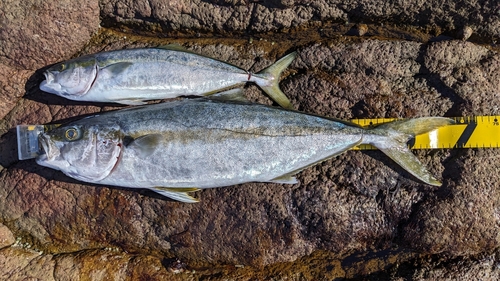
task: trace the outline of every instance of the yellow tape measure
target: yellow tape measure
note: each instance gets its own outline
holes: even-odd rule
[[[474,116],[472,117],[454,117],[456,124],[445,126],[425,134],[419,135],[411,139],[408,143],[409,148],[414,149],[432,149],[455,148],[500,148],[500,116]],[[353,119],[352,122],[364,127],[369,127],[396,120],[396,118],[379,118],[377,119]],[[370,145],[361,145],[354,148],[356,150],[372,150],[377,148]]]

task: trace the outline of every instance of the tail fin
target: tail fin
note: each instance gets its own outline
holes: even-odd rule
[[[256,76],[265,79],[265,82],[255,81],[269,96],[281,106],[288,109],[294,109],[290,101],[283,92],[279,89],[279,82],[281,74],[291,63],[296,57],[296,51],[285,56],[269,67],[254,75]]]
[[[434,178],[410,150],[407,146],[406,142],[412,137],[421,134],[429,132],[442,126],[449,125],[455,123],[452,119],[440,117],[428,117],[424,118],[420,118],[397,121],[384,124],[370,130],[373,137],[367,137],[368,142],[379,149],[415,177],[428,184],[436,186],[441,186],[441,182]]]

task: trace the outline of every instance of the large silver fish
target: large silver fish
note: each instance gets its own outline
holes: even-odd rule
[[[134,105],[144,104],[146,100],[162,99],[193,95],[201,96],[208,95],[241,85],[247,82],[254,82],[260,87],[275,101],[284,108],[292,108],[291,103],[279,88],[279,79],[282,72],[293,60],[297,56],[295,52],[284,57],[271,66],[255,74],[224,62],[180,49],[175,46],[168,46],[161,48],[150,48],[121,50],[105,52],[84,56],[54,65],[44,73],[46,79],[40,85],[41,90],[73,100],[97,102],[113,102]]]
[[[295,174],[307,167],[337,155],[359,144],[372,144],[378,148],[416,177],[426,183],[433,185],[441,185],[423,166],[407,147],[406,142],[410,137],[453,123],[451,119],[439,117],[420,118],[392,122],[368,130],[347,122],[259,104],[234,102],[198,98],[131,108],[99,114],[76,121],[41,134],[39,138],[45,152],[36,159],[38,164],[60,170],[68,176],[86,182],[132,188],[146,188],[168,197],[185,202],[197,201],[186,193],[197,189],[227,186],[249,182],[265,182],[296,183]]]

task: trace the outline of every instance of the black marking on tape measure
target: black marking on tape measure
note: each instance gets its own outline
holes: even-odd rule
[[[456,148],[463,148],[467,143],[477,126],[477,120],[474,118],[462,123],[463,124],[467,124],[466,128],[464,130],[457,141],[455,145]]]

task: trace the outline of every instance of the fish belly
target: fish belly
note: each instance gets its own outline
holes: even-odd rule
[[[128,187],[190,187],[207,188],[225,186],[249,182],[266,182],[282,176],[295,173],[309,166],[343,152],[361,141],[363,133],[362,129],[319,117],[258,105],[246,105],[205,101],[201,102],[188,100],[164,110],[160,113],[142,114],[157,117],[148,119],[137,114],[131,118],[135,120],[127,129],[131,135],[139,136],[141,131],[162,134],[162,139],[155,151],[148,155],[142,155],[140,149],[131,145],[124,148],[118,164],[110,175],[99,183]],[[148,127],[131,132],[138,126]]]
[[[218,143],[207,143],[203,140],[197,141],[187,144],[180,143],[162,146],[149,157],[139,157],[135,152],[125,153],[110,177],[100,183],[130,187],[153,187],[157,186],[170,187],[191,187],[206,188],[226,186],[249,182],[266,182],[290,173],[294,174],[306,167],[336,155],[348,149],[360,139],[359,135],[345,135],[341,136],[321,136],[312,137],[302,136],[291,138],[261,137],[253,141],[237,139],[238,138]]]

